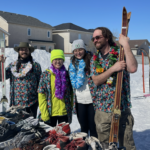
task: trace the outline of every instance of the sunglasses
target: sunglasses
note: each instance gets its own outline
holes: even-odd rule
[[[93,36],[91,40],[94,42],[95,39],[98,40],[101,38],[104,38],[101,36],[95,36],[94,38]]]

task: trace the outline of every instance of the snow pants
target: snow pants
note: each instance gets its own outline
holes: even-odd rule
[[[119,145],[121,148],[122,146],[126,147],[126,150],[136,150],[136,149],[133,137],[133,131],[134,119],[129,108],[122,112],[121,115],[119,127]],[[95,115],[96,131],[97,129],[98,139],[101,141],[99,142],[109,143],[109,137],[111,125],[112,113],[108,113],[97,110],[96,111]]]
[[[38,104],[38,100],[37,102],[30,106],[31,107],[26,107],[26,112],[28,113],[35,118],[36,118],[37,114]]]

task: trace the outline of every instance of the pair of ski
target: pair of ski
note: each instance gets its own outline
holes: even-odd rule
[[[1,73],[2,83],[2,97],[0,103],[2,103],[2,111],[6,111],[6,102],[8,102],[7,98],[6,97],[6,87],[5,72],[5,63],[1,62],[3,63],[0,63],[1,67],[1,71],[0,69]],[[4,59],[5,57],[5,41],[1,41],[1,54],[3,57]]]
[[[150,97],[150,94],[144,94],[146,95],[133,97],[131,98],[138,99],[143,99],[149,97]]]
[[[111,123],[111,127],[109,139],[109,150],[123,150],[127,149],[124,147],[117,148],[118,140],[119,126],[119,122],[121,115],[120,104],[121,106],[121,97],[122,85],[123,75],[123,71],[121,71],[117,73],[116,89],[115,94],[114,105],[112,119]],[[125,36],[127,36],[129,23],[131,15],[131,12],[127,13],[125,6],[123,9],[122,16],[122,34]],[[124,50],[122,46],[120,46],[120,48],[119,61],[123,61],[124,59]]]

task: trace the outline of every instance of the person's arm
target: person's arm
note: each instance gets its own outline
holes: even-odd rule
[[[96,86],[100,85],[107,81],[108,78],[115,72],[117,72],[125,69],[126,65],[125,61],[116,62],[113,66],[106,71],[100,74],[97,73],[96,70],[93,59],[93,57],[92,57],[90,65],[91,66],[90,69],[91,67],[91,72],[90,76],[91,76],[93,81]]]
[[[40,64],[36,63],[36,67],[35,65],[36,70],[36,74],[38,85],[40,81],[40,79],[42,72]]]
[[[133,54],[131,48],[130,50],[129,42],[129,38],[121,34],[120,33],[119,42],[122,46],[123,46],[126,60],[127,70],[128,72],[133,73],[137,71],[137,67],[138,65],[136,60]]]
[[[47,105],[46,90],[46,83],[44,82],[45,76],[44,72],[41,76],[38,88],[38,96],[39,108],[41,112],[41,117],[44,122],[48,121],[49,119],[50,121],[50,117]]]
[[[68,73],[69,83],[70,92],[71,100],[71,108],[73,108],[73,89],[70,78],[70,65],[69,65],[67,73]]]
[[[41,113],[41,117],[44,122],[48,121],[49,119],[50,121],[50,116],[48,111],[47,102],[46,95],[41,93],[38,93],[38,97],[39,107]]]

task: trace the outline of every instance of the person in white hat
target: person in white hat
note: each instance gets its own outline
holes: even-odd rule
[[[72,46],[73,57],[71,58],[71,62],[69,66],[69,72],[70,78],[74,93],[73,113],[77,114],[78,119],[81,127],[81,132],[84,132],[88,134],[89,131],[91,136],[97,137],[95,121],[94,123],[94,117],[95,113],[93,105],[93,100],[95,100],[95,92],[93,92],[94,90],[94,84],[92,80],[89,76],[90,72],[90,60],[92,56],[92,54],[91,53],[86,51],[85,45],[83,40],[81,39],[77,39],[79,40],[74,40]]]

